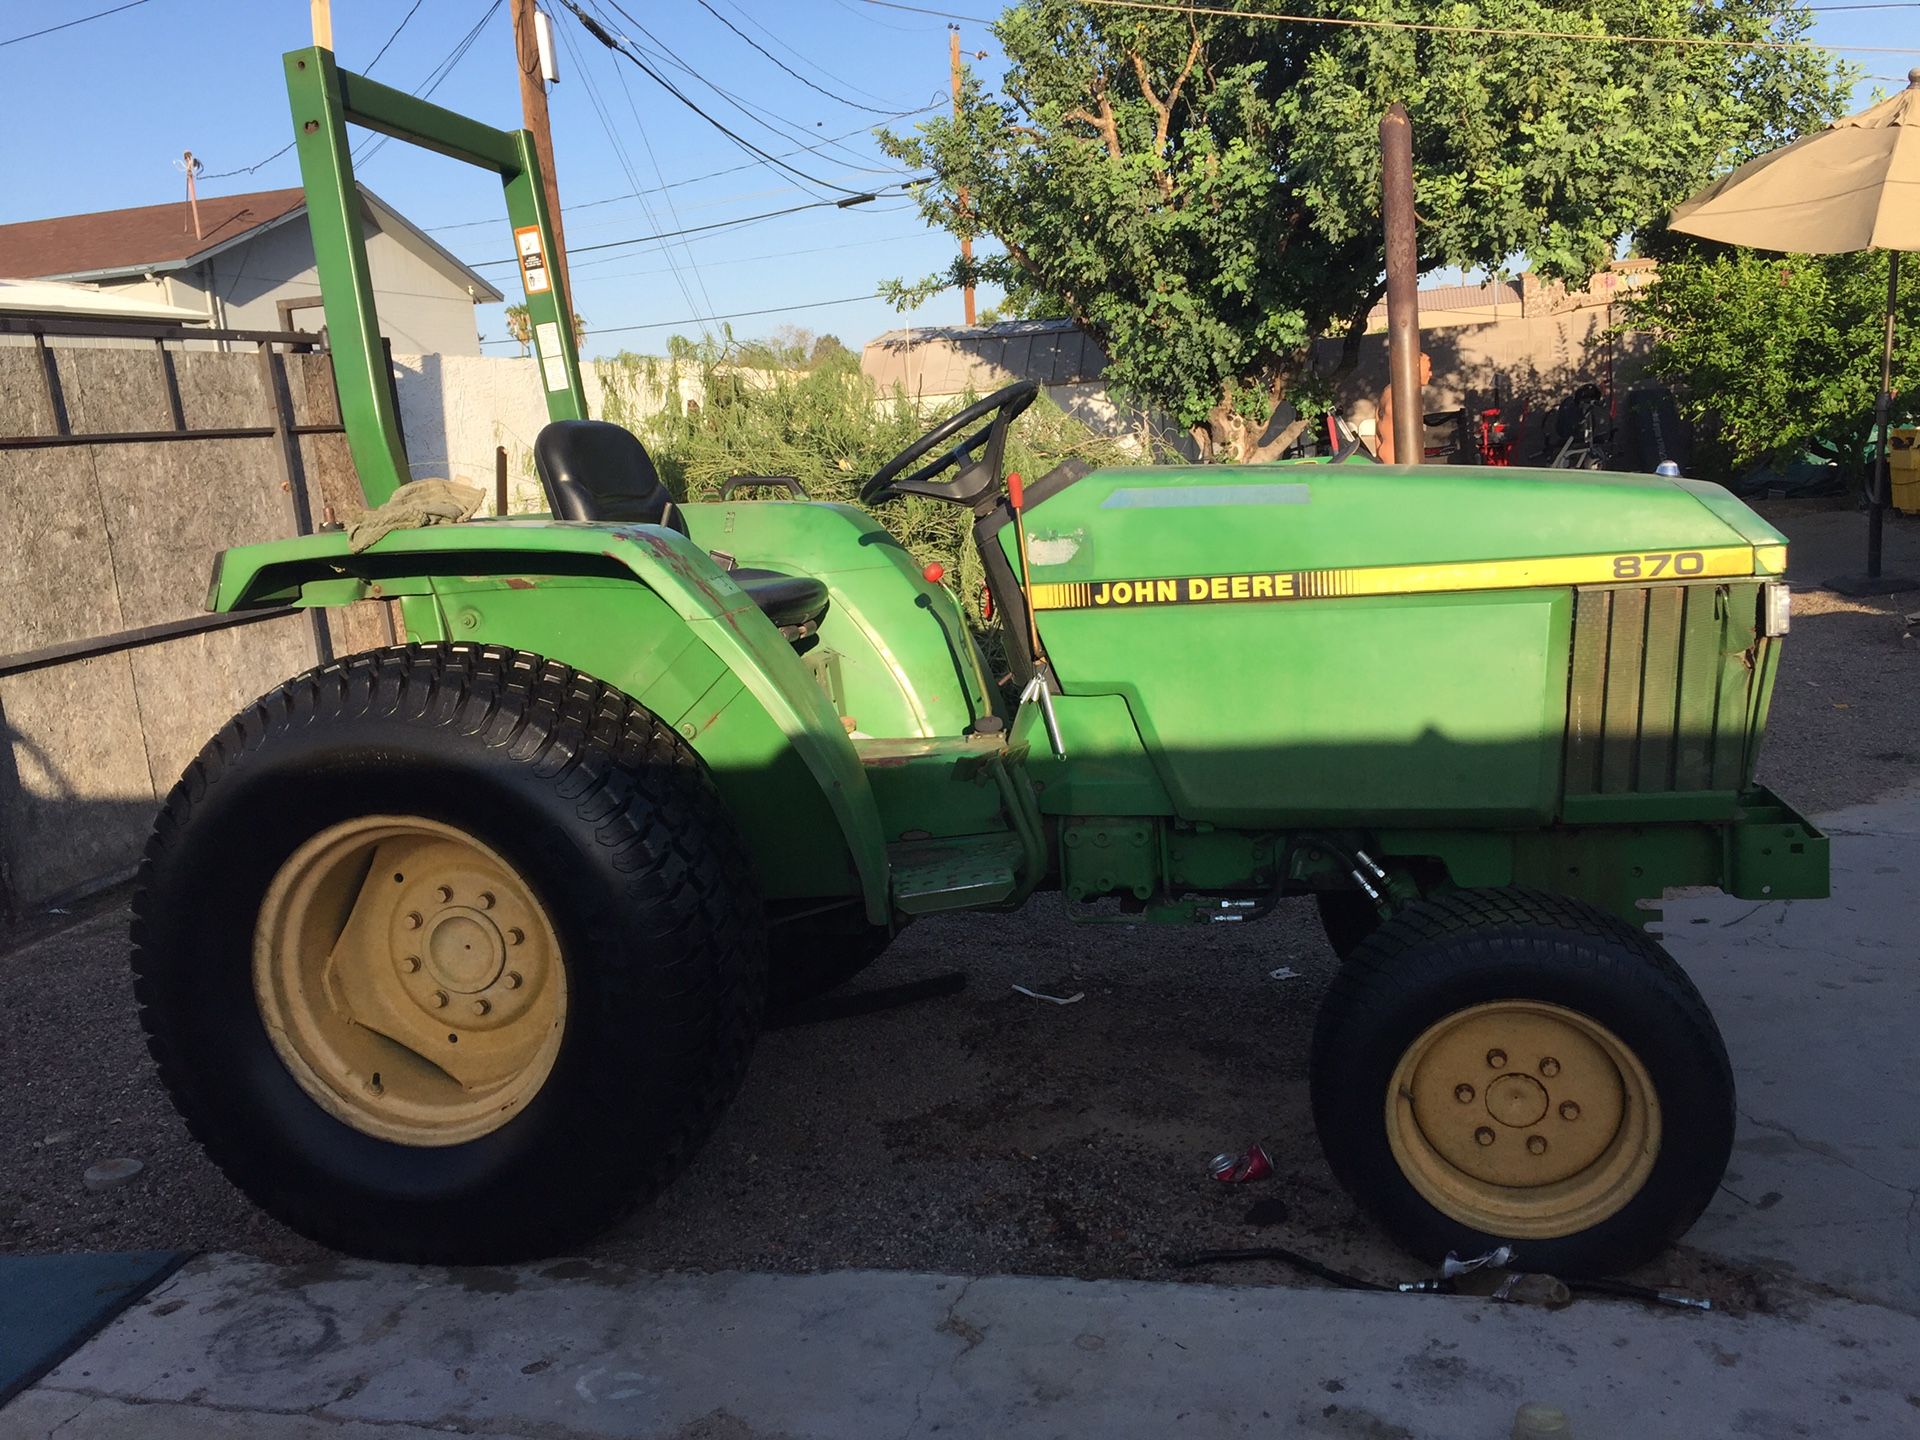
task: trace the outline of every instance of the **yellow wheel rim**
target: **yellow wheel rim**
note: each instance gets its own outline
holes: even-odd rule
[[[540,1088],[553,1068],[567,1016],[566,979],[559,942],[545,910],[513,866],[464,830],[412,816],[365,816],[330,827],[303,844],[278,870],[262,903],[254,936],[253,979],[258,1007],[276,1052],[305,1092],[340,1121],[377,1138],[415,1146],[452,1145],[484,1136],[509,1121]]]
[[[1392,1155],[1423,1198],[1453,1219],[1502,1238],[1546,1239],[1582,1232],[1620,1210],[1645,1184],[1658,1154],[1661,1127],[1658,1101],[1647,1070],[1631,1049],[1607,1028],[1571,1009],[1530,1001],[1500,1001],[1464,1009],[1431,1026],[1403,1053],[1388,1091],[1386,1120]]]

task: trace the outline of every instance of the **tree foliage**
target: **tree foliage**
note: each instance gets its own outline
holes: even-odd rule
[[[1394,98],[1413,113],[1422,266],[1499,267],[1522,255],[1544,276],[1582,279],[1706,178],[1834,113],[1845,90],[1825,52],[1600,42],[1603,34],[1748,41],[1798,39],[1809,19],[1797,0],[1474,0],[1331,0],[1323,16],[1529,32],[1524,35],[1414,31],[1251,19],[1270,4],[1231,0],[1248,18],[1065,0],[1022,0],[994,25],[1007,61],[1003,95],[989,96],[969,73],[957,113],[880,139],[893,156],[936,177],[916,192],[924,218],[956,234],[983,239],[979,258],[890,291],[902,307],[969,280],[1006,286],[1009,313],[1071,315],[1107,349],[1110,385],[1175,415],[1208,453],[1266,459],[1292,436],[1264,436],[1283,399],[1309,412],[1324,392],[1309,363],[1312,341],[1331,332],[1356,340],[1383,286],[1377,121]]]
[[[1826,256],[1782,256],[1713,247],[1665,256],[1656,281],[1627,301],[1625,327],[1653,333],[1649,372],[1674,384],[1683,410],[1711,436],[1707,467],[1723,480],[1777,453],[1813,452],[1839,464],[1848,482],[1864,479],[1862,460],[1871,436],[1884,340],[1888,255],[1873,252]],[[1895,394],[1907,395],[1920,380],[1920,358],[1911,345],[1895,350]],[[1902,277],[1900,315],[1920,314],[1920,267],[1909,262]]]

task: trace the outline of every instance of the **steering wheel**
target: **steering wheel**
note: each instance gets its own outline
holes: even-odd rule
[[[1038,383],[1025,379],[999,389],[944,420],[898,454],[869,479],[860,491],[861,502],[869,504],[904,493],[916,493],[963,504],[975,504],[999,485],[1006,438],[1011,423],[1032,404],[1040,389]],[[934,459],[903,475],[906,470],[945,442],[991,414],[992,420]],[[955,466],[962,470],[952,481],[934,484],[931,478]],[[985,455],[973,454],[984,444]]]

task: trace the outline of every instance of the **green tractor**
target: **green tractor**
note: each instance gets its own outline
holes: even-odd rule
[[[285,58],[343,412],[367,502],[381,504],[408,475],[378,337],[346,142],[351,121],[493,170],[502,176],[552,420],[535,448],[552,515],[399,530],[357,554],[337,532],[229,550],[215,563],[211,610],[398,601],[407,643],[322,664],[238,713],[191,764],[158,817],[135,900],[137,997],[160,1075],[207,1153],[262,1207],[307,1236],[355,1254],[430,1262],[508,1261],[580,1245],[674,1180],[739,1086],[768,998],[815,995],[867,966],[913,916],[1015,908],[1045,889],[1091,923],[1250,923],[1287,896],[1315,896],[1342,965],[1320,1009],[1311,1060],[1312,1107],[1327,1160],[1357,1201],[1418,1257],[1519,1243],[1531,1268],[1574,1274],[1634,1265],[1688,1227],[1715,1193],[1734,1135],[1729,1058],[1699,993],[1645,929],[1669,886],[1708,886],[1753,899],[1826,895],[1826,839],[1752,778],[1788,611],[1783,537],[1717,486],[1655,476],[1369,465],[1059,469],[1010,490],[1003,447],[1036,387],[1016,383],[943,420],[865,483],[869,507],[912,493],[967,508],[1020,700],[1005,702],[951,592],[863,509],[791,497],[676,504],[632,433],[585,418],[572,324],[532,144],[346,72],[318,47]]]

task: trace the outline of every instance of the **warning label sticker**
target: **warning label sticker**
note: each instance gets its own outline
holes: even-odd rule
[[[516,247],[525,292],[530,295],[547,292],[551,287],[551,278],[538,226],[529,226],[514,230]]]

